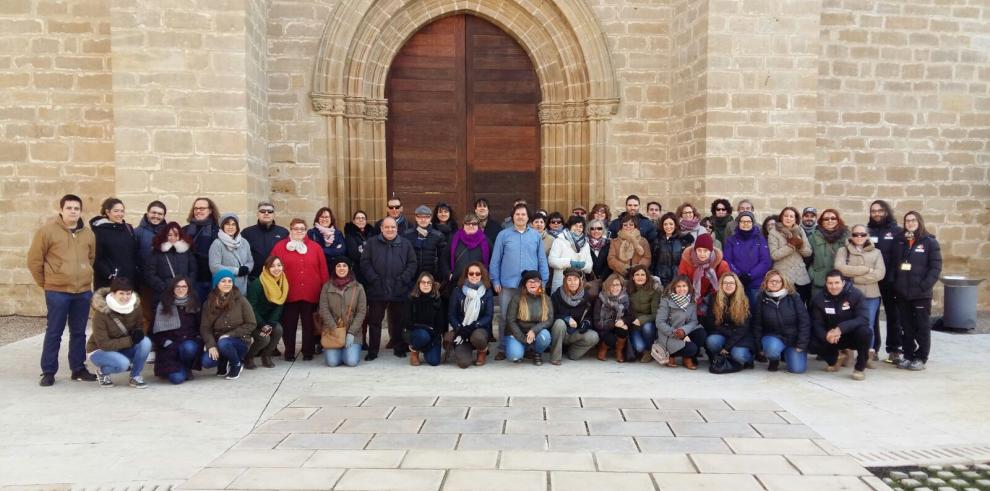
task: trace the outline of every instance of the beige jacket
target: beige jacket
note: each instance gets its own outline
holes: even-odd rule
[[[85,222],[80,218],[76,227],[71,230],[65,227],[59,214],[55,220],[41,227],[35,234],[27,255],[27,266],[37,284],[45,290],[75,294],[88,291],[92,288],[93,272],[93,265],[95,257],[95,236],[90,228],[85,227]]]
[[[795,285],[807,285],[811,283],[811,279],[809,275],[803,258],[812,256],[812,250],[809,239],[798,224],[790,230],[804,242],[799,250],[789,244],[783,234],[775,228],[770,229],[767,240],[770,254],[773,261],[773,268],[781,272]]]
[[[360,340],[363,322],[367,312],[367,303],[365,290],[361,284],[355,280],[347,284],[342,291],[331,281],[324,283],[321,291],[318,310],[321,319],[325,328],[336,326],[337,318],[348,315],[348,307],[350,307],[350,322],[347,329],[348,334],[352,334]]]
[[[862,251],[857,250],[849,238],[844,247],[839,248],[836,252],[834,268],[853,281],[854,286],[862,292],[866,298],[877,298],[881,296],[878,283],[884,278],[886,273],[885,264],[881,253],[871,241],[867,240]]]

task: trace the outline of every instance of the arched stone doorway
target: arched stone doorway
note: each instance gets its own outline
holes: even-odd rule
[[[539,203],[540,131],[537,107],[541,99],[538,79],[528,55],[514,39],[496,26],[478,17],[463,14],[441,18],[423,27],[408,40],[393,60],[386,79],[385,96],[388,101],[388,119],[386,123],[387,196],[396,196],[405,201],[408,213],[419,204],[449,203],[459,215],[472,208],[478,197],[488,198],[494,217],[508,215],[513,199],[522,198],[533,204]]]
[[[542,99],[539,105],[541,173],[540,205],[548,209],[564,209],[576,203],[589,203],[605,200],[606,122],[617,112],[619,101],[617,83],[604,35],[593,12],[584,0],[560,0],[548,3],[523,0],[340,0],[331,14],[318,51],[311,99],[313,110],[327,118],[328,197],[345,216],[360,207],[373,216],[383,216],[387,194],[386,129],[388,102],[385,98],[385,79],[395,55],[415,32],[435,19],[458,14],[473,14],[490,22],[513,37],[528,54],[538,77]]]

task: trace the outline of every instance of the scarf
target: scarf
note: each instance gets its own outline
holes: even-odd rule
[[[579,287],[578,292],[573,295],[569,294],[566,290],[566,287],[562,286],[559,290],[562,300],[568,305],[572,307],[576,307],[584,300],[585,296],[585,289],[583,287]]]
[[[240,234],[234,237],[232,237],[225,232],[224,231],[220,231],[217,238],[220,240],[227,249],[232,251],[237,249],[243,244],[242,238]]]
[[[173,303],[175,306],[180,307],[185,307],[189,302],[189,297],[188,295],[184,297],[175,297]]]
[[[787,296],[788,295],[788,291],[786,289],[782,289],[775,292],[771,292],[767,291],[764,293],[770,298],[779,300]]]
[[[133,293],[127,303],[123,304],[117,302],[112,293],[108,293],[105,299],[108,307],[114,312],[125,315],[133,312],[137,301],[137,295]]]
[[[429,230],[428,228],[424,228],[417,225],[416,227],[416,231],[419,238],[425,238],[429,236]]]
[[[697,229],[700,223],[700,219],[683,219],[683,218],[679,220],[680,229],[683,231],[692,231]]]
[[[846,235],[847,229],[846,227],[837,227],[831,231],[828,231],[822,228],[819,228],[819,231],[828,243],[832,244],[841,239]]]
[[[556,238],[563,232],[563,229],[558,230],[554,230],[554,229],[547,227],[549,228],[545,229],[548,234],[553,237]]]
[[[218,311],[222,312],[226,312],[230,307],[232,303],[232,299],[234,296],[234,292],[238,290],[235,288],[226,294],[221,293],[218,289],[214,290],[213,294],[215,298],[215,305]]]
[[[489,245],[485,234],[480,231],[470,234],[466,234],[463,229],[456,231],[451,240],[450,255],[450,264],[451,270],[455,270],[456,254],[458,243],[463,243],[467,249],[476,249],[481,246],[482,254],[482,262],[488,265],[490,254]]]
[[[749,230],[743,230],[737,226],[737,227],[733,233],[733,235],[737,236],[743,241],[748,241],[752,237],[754,233],[757,229],[755,225]]]
[[[794,247],[797,249],[803,246],[803,241],[797,232],[799,225],[795,225],[794,227],[789,229],[785,227],[782,223],[777,223],[774,228],[787,240],[794,238],[802,243]]]
[[[159,304],[152,329],[153,334],[176,330],[181,327],[181,320],[178,314],[178,308],[174,305],[166,312],[164,304]],[[183,301],[186,302],[189,297],[184,297]],[[178,305],[178,299],[176,299],[176,305]]]
[[[801,228],[805,231],[806,236],[810,237],[817,227],[817,224],[813,224],[810,226],[805,226],[802,221],[801,225],[800,223]]]
[[[892,228],[896,226],[896,222],[892,217],[888,215],[879,221],[876,221],[871,218],[868,222],[868,229],[877,229],[884,228],[882,229]]]
[[[353,280],[353,276],[349,271],[348,275],[342,278],[334,274],[330,281],[332,282],[334,286],[343,291],[346,286]]]
[[[691,294],[684,295],[680,295],[672,292],[669,295],[669,297],[679,308],[684,309],[690,304],[691,300]]]
[[[702,284],[704,279],[708,280],[714,290],[718,291],[718,279],[715,270],[716,251],[712,251],[707,261],[703,262],[697,257],[696,249],[692,247],[689,258],[694,268],[692,281],[693,281],[694,292],[698,292],[696,301],[700,302],[702,298]]]
[[[204,247],[208,249],[219,227],[210,216],[204,220],[194,220],[189,222],[188,229],[188,233],[192,238],[198,250],[202,251]]]
[[[263,267],[259,277],[265,296],[270,303],[277,305],[283,305],[287,297],[289,286],[284,273],[277,278],[272,275],[267,268]]]
[[[730,215],[727,214],[725,217],[711,216],[711,222],[713,226],[713,231],[716,236],[720,241],[724,241],[726,227],[729,222],[734,221],[734,218]]]
[[[450,221],[446,222],[437,222],[432,224],[434,228],[446,236],[450,236],[454,231]]]
[[[480,283],[476,286],[466,283],[462,287],[462,293],[466,296],[463,304],[464,316],[462,325],[468,326],[476,322],[479,316],[483,297],[486,292],[484,285]]]
[[[588,236],[588,243],[591,250],[597,253],[601,251],[606,243],[607,240],[604,235],[598,239]]]
[[[611,323],[606,327],[611,328],[614,321],[623,317],[629,303],[628,293],[624,290],[619,295],[613,296],[606,292],[601,293],[598,298],[602,302],[602,306],[615,314],[611,319]]]
[[[635,255],[644,256],[646,252],[639,241],[640,233],[638,229],[627,230],[621,229],[618,234],[619,241],[618,242],[618,258],[625,263],[630,263]]]
[[[586,236],[583,234],[578,235],[569,230],[564,230],[561,234],[562,238],[563,237],[573,245],[576,253],[580,253],[581,249],[586,245],[587,241]]]
[[[190,249],[190,245],[183,240],[179,239],[176,243],[165,242],[161,244],[160,248],[161,252],[165,253],[174,248],[176,252],[180,254],[185,253]]]
[[[319,233],[323,237],[324,243],[324,247],[331,247],[335,241],[336,235],[336,228],[332,226],[328,228],[324,227],[317,223],[313,226]]]
[[[286,246],[286,250],[296,252],[301,255],[305,255],[307,252],[307,247],[304,241],[298,240],[294,240],[290,239]]]

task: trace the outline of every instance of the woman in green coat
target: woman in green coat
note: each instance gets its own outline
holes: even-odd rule
[[[253,358],[260,355],[263,367],[271,368],[275,366],[272,359],[273,351],[281,340],[283,329],[280,323],[284,305],[288,292],[288,283],[283,273],[283,264],[277,256],[270,256],[265,262],[258,278],[248,285],[247,298],[254,312],[257,323],[256,327],[252,333],[253,342],[244,360],[244,367],[250,370],[256,368]]]
[[[628,272],[629,276],[628,289],[631,313],[635,318],[630,327],[628,347],[629,345],[633,353],[626,353],[632,357],[640,357],[640,362],[648,362],[652,359],[650,351],[657,334],[655,321],[659,303],[662,296],[662,286],[659,280],[651,276],[647,267],[642,265],[637,265],[630,268]]]
[[[810,245],[812,249],[812,262],[808,269],[808,273],[812,281],[812,298],[824,289],[826,275],[834,268],[836,251],[844,246],[849,236],[848,229],[838,212],[834,209],[829,208],[824,210],[819,217],[817,229],[809,238]]]

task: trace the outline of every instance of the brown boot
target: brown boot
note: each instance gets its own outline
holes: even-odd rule
[[[261,358],[262,365],[267,368],[274,368],[275,366],[272,359],[271,355],[262,355]]]
[[[625,363],[624,350],[627,343],[627,338],[620,337],[616,339],[615,352],[616,361],[619,363]]]
[[[645,351],[644,351],[639,361],[642,363],[648,363],[652,361],[653,361],[652,354],[650,350],[649,349]]]
[[[488,352],[487,350],[479,350],[477,354],[477,358],[475,362],[476,367],[477,366],[483,366],[486,362],[486,360]]]
[[[608,346],[604,341],[600,341],[597,347],[597,359],[601,361],[605,361],[607,356]]]
[[[416,351],[411,351],[410,354],[410,365],[415,366],[419,366],[420,364],[419,353]]]
[[[252,356],[248,356],[244,358],[243,363],[245,369],[252,370],[256,369],[257,367],[254,362],[254,360]]]
[[[690,370],[694,370],[698,369],[693,359],[689,357],[684,357],[683,360],[684,367]]]
[[[676,368],[677,366],[677,362],[675,357],[673,356],[668,356],[668,361],[667,359],[666,365],[667,367]]]

